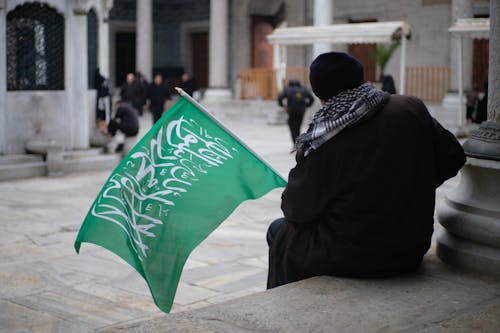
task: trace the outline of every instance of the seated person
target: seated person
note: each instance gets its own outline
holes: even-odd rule
[[[125,142],[118,144],[116,151],[122,151],[125,156],[135,143],[135,140],[129,140],[126,138],[135,138],[139,131],[139,117],[136,110],[130,102],[115,101],[116,112],[114,117],[107,125],[102,121],[97,124],[101,132],[106,135],[110,135],[114,137],[119,130],[125,137]]]
[[[385,277],[417,270],[430,246],[434,220],[435,189],[447,179],[455,176],[465,162],[464,151],[454,136],[431,117],[425,105],[415,97],[388,94],[364,82],[363,67],[357,60],[345,53],[329,52],[318,56],[310,66],[310,82],[314,93],[322,102],[322,108],[315,114],[307,132],[298,137],[296,145],[296,166],[290,171],[288,184],[283,193],[281,207],[285,217],[274,221],[268,229],[269,257],[268,289],[313,276],[326,275],[353,277]]]

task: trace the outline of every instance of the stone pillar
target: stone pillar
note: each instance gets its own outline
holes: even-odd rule
[[[458,113],[460,112],[458,91],[459,85],[459,74],[460,57],[459,55],[460,43],[462,47],[462,75],[463,89],[465,91],[471,88],[472,78],[472,40],[469,38],[464,38],[460,41],[460,37],[450,36],[450,43],[449,56],[450,62],[451,78],[450,87],[442,102],[444,109],[457,114],[454,118],[458,120]],[[455,23],[458,18],[472,18],[472,0],[452,0],[451,11],[451,26]],[[465,120],[460,119],[457,124],[459,128],[457,135],[464,134],[460,124]],[[465,98],[462,98],[461,102],[465,110]]]
[[[231,97],[231,93],[228,87],[228,76],[227,72],[228,68],[228,58],[227,54],[228,46],[228,0],[210,0],[210,21],[209,44],[209,88],[205,93],[205,99],[227,99]]]
[[[6,153],[6,130],[5,126],[6,122],[6,96],[7,93],[6,78],[6,15],[5,0],[0,0],[0,154]]]
[[[472,78],[472,40],[469,38],[465,38],[462,45],[463,51],[463,74],[464,90],[467,90],[471,88]],[[458,87],[458,76],[459,54],[459,37],[454,37],[452,36],[450,40],[450,57],[451,79],[451,85],[450,90],[457,91]],[[451,24],[453,25],[458,18],[473,18],[472,5],[472,0],[452,0]]]
[[[333,0],[314,0],[314,26],[324,26],[333,24],[333,13],[332,9],[333,7]],[[332,45],[327,43],[317,43],[313,45],[313,59],[317,57],[319,54],[327,52],[332,51]]]
[[[153,0],[136,0],[136,14],[137,12],[136,20],[136,70],[142,73],[148,80],[152,80],[153,50]]]
[[[482,123],[479,129],[473,132],[471,137],[464,145],[464,149],[468,157],[467,162],[461,172],[461,178],[458,187],[451,193],[447,197],[438,209],[438,220],[446,228],[441,230],[437,238],[437,254],[445,262],[483,273],[492,273],[500,276],[500,103],[500,0],[490,0],[489,82],[488,121]]]
[[[88,83],[87,34],[87,13],[85,1],[76,1],[72,11],[67,19],[65,38],[66,42],[65,63],[65,80],[67,99],[67,113],[69,116],[70,132],[70,148],[75,149],[85,149],[89,148],[89,112],[87,88]]]
[[[99,41],[98,52],[98,64],[100,72],[103,76],[109,79],[110,72],[109,57],[110,59],[109,50],[109,32],[108,13],[107,9],[105,13],[104,11],[102,17],[99,21],[98,30]]]

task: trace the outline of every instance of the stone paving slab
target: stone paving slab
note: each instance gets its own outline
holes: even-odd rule
[[[447,268],[432,254],[426,257],[423,267],[419,273],[386,279],[353,279],[330,277],[316,277],[277,288],[196,310],[166,315],[151,320],[119,325],[98,331],[104,333],[187,332],[365,332],[500,332],[500,282],[492,280],[486,280]]]

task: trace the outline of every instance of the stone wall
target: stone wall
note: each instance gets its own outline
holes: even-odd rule
[[[366,20],[389,21],[407,21],[412,29],[411,39],[407,43],[407,49],[406,66],[448,66],[449,60],[449,36],[448,29],[450,25],[451,9],[449,4],[422,5],[422,1],[406,0],[399,1],[383,0],[335,0],[334,11],[334,20],[347,22],[351,20],[360,21]],[[397,87],[399,86],[400,58],[400,48],[398,48],[387,65],[385,72],[393,76]]]

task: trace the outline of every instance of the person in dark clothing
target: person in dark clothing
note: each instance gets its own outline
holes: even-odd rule
[[[143,115],[144,106],[146,105],[147,98],[148,96],[149,84],[144,76],[141,72],[136,72],[135,77],[135,91],[134,98],[131,102],[141,116]]]
[[[116,132],[119,130],[127,137],[133,137],[137,135],[139,131],[139,121],[137,112],[133,106],[128,102],[117,101],[115,105],[117,106],[115,117],[108,123],[107,131],[111,136],[115,136]]]
[[[99,121],[108,121],[106,114],[107,114],[109,119],[109,113],[111,108],[110,91],[109,82],[100,72],[98,67],[95,72],[94,78],[93,87],[97,92],[96,105],[96,119],[99,123]]]
[[[194,92],[198,89],[197,84],[195,79],[187,73],[184,73],[181,78],[181,82],[179,86],[190,96],[192,97]]]
[[[274,221],[268,229],[269,257],[268,289],[317,275],[329,275],[351,277],[383,277],[416,271],[430,246],[434,220],[435,189],[447,179],[455,176],[465,162],[464,151],[454,136],[431,117],[425,105],[417,98],[385,93],[364,82],[363,66],[355,59],[345,53],[330,52],[318,56],[310,66],[310,81],[314,94],[321,99],[323,106],[314,116],[307,132],[298,137],[296,145],[296,165],[289,173],[288,184],[283,193],[281,207],[285,217]]]
[[[299,136],[302,123],[306,108],[311,106],[314,102],[314,98],[310,92],[305,87],[301,86],[300,81],[292,79],[280,94],[279,94],[277,99],[279,106],[284,107],[283,100],[286,100],[286,111],[288,115],[288,123],[293,143],[295,143],[298,136]]]
[[[153,118],[153,123],[156,123],[160,118],[164,110],[165,102],[170,99],[170,95],[168,89],[168,87],[164,84],[162,74],[156,74],[154,79],[149,88],[148,97],[150,101],[150,108]]]
[[[122,102],[126,102],[133,103],[133,102],[136,98],[136,84],[135,75],[132,73],[128,73],[126,77],[126,79],[121,88],[120,94],[121,100]]]
[[[477,123],[482,123],[482,122],[487,120],[487,114],[488,94],[488,82],[486,82],[485,85],[485,92],[483,97],[479,102],[478,104],[476,116],[474,120]]]
[[[395,82],[394,81],[393,77],[390,75],[383,75],[382,78],[382,86],[381,90],[389,93],[390,94],[396,94]]]

